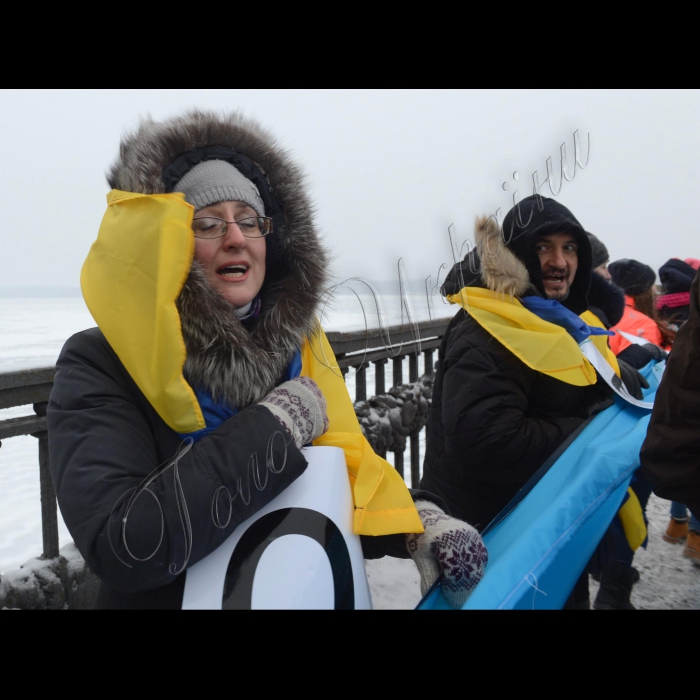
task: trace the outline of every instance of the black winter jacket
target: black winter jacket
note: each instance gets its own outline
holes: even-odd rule
[[[272,442],[272,458],[279,472],[265,469],[265,454],[258,454],[262,482],[268,481],[263,491],[254,486],[250,460],[282,426],[266,408],[254,405],[241,411],[191,447],[176,464],[159,475],[133,504],[124,529],[126,547],[120,530],[130,496],[157,468],[169,463],[183,446],[183,440],[164,423],[133,381],[98,328],[76,334],[66,342],[57,362],[57,371],[47,413],[50,439],[50,464],[62,515],[88,565],[103,583],[97,607],[154,608],[180,608],[184,583],[183,566],[194,564],[219,546],[239,523],[250,517],[305,471],[307,462],[295,445],[278,438]],[[223,530],[215,526],[211,509],[218,489],[225,486],[233,497],[240,487],[241,493],[233,500],[231,522]],[[228,500],[220,493],[220,513],[228,514]]]
[[[595,385],[584,387],[573,386],[531,369],[501,344],[461,308],[449,325],[440,347],[433,392],[422,487],[442,497],[454,515],[465,520],[482,531],[556,449],[592,414],[611,404],[612,392],[600,378]],[[456,293],[461,286],[485,286],[478,254],[475,249],[451,271],[443,288],[444,294]],[[590,273],[590,245],[584,233],[579,236],[580,247],[586,246],[579,258],[578,299],[585,299]],[[489,268],[511,269],[521,263],[493,239],[490,245]],[[527,234],[521,234],[517,245],[525,247]],[[477,244],[487,234],[477,229]],[[518,295],[537,291],[520,289]]]
[[[564,440],[594,412],[608,405],[610,390],[602,383],[587,387],[576,387],[535,371],[528,367],[460,309],[448,328],[440,348],[433,393],[424,470],[421,487],[442,497],[454,515],[483,530]]]
[[[96,603],[98,609],[180,609],[186,576],[180,570],[197,562],[218,547],[238,525],[268,503],[304,472],[308,463],[293,443],[285,447],[279,422],[265,407],[254,405],[243,410],[192,446],[177,462],[177,482],[174,465],[164,471],[135,502],[127,518],[125,547],[120,526],[131,494],[159,467],[169,464],[186,443],[166,425],[141,392],[99,330],[95,328],[74,335],[66,343],[57,361],[57,370],[47,412],[50,440],[50,467],[64,521],[91,570],[102,580]],[[366,559],[385,557],[410,558],[403,534],[360,537]],[[240,485],[240,492],[233,500],[231,521],[223,530],[215,526],[212,511],[215,493],[223,486],[234,497]],[[414,500],[427,499],[448,511],[447,505],[436,495],[419,490],[410,491]],[[266,454],[258,454],[274,434],[280,434],[272,443],[272,470],[266,470]],[[255,485],[251,457],[257,454],[260,482],[267,485],[260,491]],[[225,520],[229,511],[229,499],[220,491],[219,510]],[[187,514],[183,521],[180,509],[185,505]]]

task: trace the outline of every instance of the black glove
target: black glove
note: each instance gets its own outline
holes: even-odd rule
[[[643,399],[642,387],[649,388],[649,384],[645,378],[640,373],[618,357],[618,362],[620,369],[622,381],[627,390],[635,399],[639,400]]]
[[[652,359],[656,361],[664,360],[668,357],[668,353],[661,348],[657,345],[652,343],[647,343],[641,346],[643,348],[650,354]]]

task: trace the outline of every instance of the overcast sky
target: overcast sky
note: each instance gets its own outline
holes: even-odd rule
[[[164,119],[191,107],[244,111],[275,133],[306,171],[320,229],[333,253],[333,271],[339,279],[356,275],[375,280],[395,278],[398,258],[403,257],[408,278],[422,279],[453,263],[447,231],[453,223],[459,240],[471,239],[475,215],[509,209],[515,189],[520,198],[532,193],[532,173],[537,170],[541,181],[546,178],[546,159],[551,155],[558,184],[560,145],[566,141],[570,170],[573,162],[573,131],[579,130],[583,147],[590,132],[590,163],[569,182],[564,182],[558,199],[570,208],[585,228],[602,238],[613,259],[632,256],[656,269],[670,257],[700,257],[700,237],[696,231],[696,212],[700,195],[699,91],[346,91],[152,90],[5,90],[0,93],[0,126],[3,138],[0,195],[4,222],[0,228],[0,287],[78,286],[81,266],[100,226],[108,189],[104,174],[116,156],[121,133],[133,129],[143,116]]]

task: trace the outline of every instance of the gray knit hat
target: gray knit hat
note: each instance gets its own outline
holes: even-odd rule
[[[224,201],[241,201],[253,208],[259,216],[265,216],[264,205],[256,186],[231,164],[221,160],[208,160],[198,164],[186,173],[177,183],[173,191],[185,193],[186,201],[199,210],[212,204]]]
[[[592,268],[594,269],[609,261],[609,254],[606,247],[594,234],[587,232],[588,237],[590,241],[592,250]]]

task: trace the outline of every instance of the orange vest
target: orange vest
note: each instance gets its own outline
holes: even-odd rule
[[[631,335],[637,336],[662,347],[663,343],[663,338],[655,321],[644,314],[634,309],[634,300],[626,294],[625,299],[625,308],[623,316],[619,323],[610,329],[614,331],[623,331]],[[632,344],[628,339],[616,332],[614,336],[610,337],[609,342],[611,348],[616,356]]]

